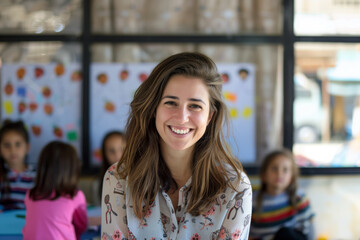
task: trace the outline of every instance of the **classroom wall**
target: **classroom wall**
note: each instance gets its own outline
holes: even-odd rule
[[[300,188],[304,190],[308,196],[311,202],[312,208],[315,213],[314,221],[316,230],[316,237],[320,240],[351,240],[360,239],[360,176],[356,175],[344,176],[336,176],[325,176],[303,177],[300,178],[299,183]],[[259,180],[257,177],[249,176],[253,186],[258,186]]]

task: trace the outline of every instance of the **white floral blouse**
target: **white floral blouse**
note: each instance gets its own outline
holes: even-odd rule
[[[127,179],[121,179],[116,171],[116,165],[112,165],[108,170],[104,177],[102,201],[102,215],[101,234],[102,240],[109,239],[173,239],[189,240],[220,239],[236,239],[247,240],[249,234],[252,206],[252,189],[248,178],[244,172],[236,192],[229,187],[218,197],[216,202],[204,215],[194,216],[186,212],[188,202],[191,192],[189,188],[191,184],[191,177],[188,181],[179,191],[179,198],[177,210],[175,212],[170,198],[164,190],[160,189],[151,208],[149,210],[144,218],[140,220],[134,215],[131,196],[127,187]],[[234,177],[231,181],[235,181]]]

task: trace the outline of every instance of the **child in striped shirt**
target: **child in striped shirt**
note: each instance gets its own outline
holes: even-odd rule
[[[0,207],[2,210],[21,209],[25,209],[24,201],[27,189],[33,188],[36,172],[27,166],[26,159],[30,146],[28,133],[22,121],[17,121],[13,122],[6,119],[0,131]]]
[[[309,199],[297,189],[297,180],[299,176],[299,170],[296,164],[292,153],[287,150],[276,150],[267,155],[264,160],[260,169],[260,173],[261,185],[259,191],[254,193],[253,202],[253,213],[251,222],[250,239],[272,240],[289,239],[299,240],[314,239],[314,230],[312,220],[314,215],[310,207]]]

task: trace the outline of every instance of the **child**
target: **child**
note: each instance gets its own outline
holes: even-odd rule
[[[299,176],[299,170],[290,151],[286,150],[276,150],[267,155],[264,160],[260,169],[261,186],[259,191],[254,193],[253,204],[253,213],[250,234],[251,239],[313,239],[313,230],[312,219],[314,215],[310,208],[309,201],[304,194],[300,193],[297,188],[297,180]]]
[[[85,231],[87,227],[87,213],[85,196],[83,192],[77,188],[78,179],[80,171],[81,164],[75,149],[71,145],[57,141],[53,141],[46,145],[40,154],[38,165],[38,170],[35,185],[31,190],[27,192],[25,200],[26,210],[26,218],[25,225],[22,232],[25,239],[80,239],[81,233]]]
[[[99,191],[99,201],[101,198],[103,182],[103,179],[106,172],[109,167],[120,160],[121,157],[126,144],[125,137],[123,133],[119,131],[112,131],[108,133],[107,133],[104,138],[102,142],[102,147],[101,151],[102,155],[102,164],[100,177],[99,181],[100,183],[98,191]]]
[[[22,121],[13,122],[9,120],[5,120],[0,131],[0,205],[3,210],[20,209],[25,209],[24,200],[27,190],[33,187],[34,180],[36,172],[27,166],[26,161],[26,157],[29,151],[30,146],[28,133]]]
[[[101,200],[103,181],[104,176],[109,167],[120,160],[121,157],[126,144],[125,137],[123,133],[119,131],[110,131],[104,136],[102,143],[101,151],[102,155],[102,164],[98,182],[97,191],[98,195],[95,196],[96,203],[100,206]],[[89,217],[89,226],[101,226],[101,217]]]

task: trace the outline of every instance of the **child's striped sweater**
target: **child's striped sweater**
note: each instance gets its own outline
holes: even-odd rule
[[[25,209],[24,201],[27,190],[31,189],[34,185],[34,181],[36,174],[35,170],[30,169],[20,173],[17,173],[13,171],[9,171],[8,176],[10,191],[5,194],[1,194],[0,190],[0,205],[3,210],[20,209]],[[3,190],[4,184],[0,184],[0,189]]]
[[[309,199],[304,194],[300,193],[297,194],[297,204],[295,209],[291,206],[289,196],[285,193],[273,196],[264,193],[262,208],[261,212],[257,211],[256,206],[257,206],[256,199],[258,193],[255,191],[253,199],[253,210],[250,233],[250,236],[256,239],[271,239],[278,230],[283,227],[290,227],[300,231],[311,239],[313,234],[313,228],[311,219],[312,219],[314,215],[311,209]]]

